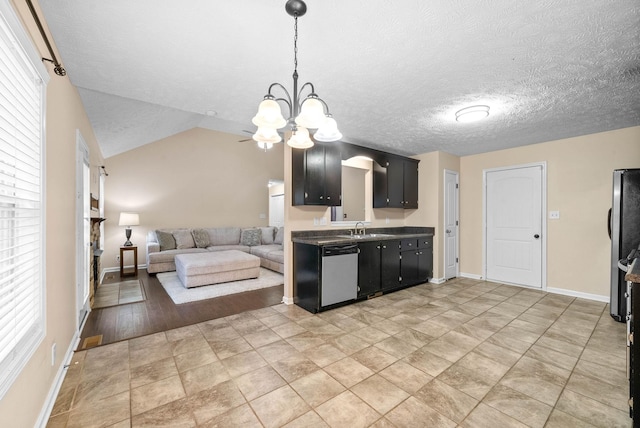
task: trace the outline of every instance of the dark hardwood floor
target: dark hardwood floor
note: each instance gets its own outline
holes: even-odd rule
[[[283,285],[204,300],[176,305],[171,299],[155,276],[149,275],[145,269],[140,269],[137,276],[143,284],[146,300],[139,302],[92,310],[89,315],[82,332],[78,349],[82,349],[85,338],[102,335],[102,345],[194,324],[243,312],[279,304],[283,296]],[[103,280],[103,284],[121,281],[118,273],[109,272]]]

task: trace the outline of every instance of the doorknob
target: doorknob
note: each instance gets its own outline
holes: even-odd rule
[[[447,234],[451,233],[451,230],[447,229],[446,232]]]
[[[540,235],[539,234],[535,234],[534,237],[535,239],[539,239],[540,237]]]

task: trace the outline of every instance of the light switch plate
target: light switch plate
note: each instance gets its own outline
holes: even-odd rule
[[[549,214],[549,219],[559,219],[560,217],[560,212],[558,211],[550,211]]]

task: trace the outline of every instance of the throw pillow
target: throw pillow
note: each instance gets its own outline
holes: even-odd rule
[[[184,230],[177,230],[172,233],[174,237],[176,242],[176,249],[186,249],[195,247],[195,243],[192,236],[191,231],[186,229]]]
[[[260,245],[262,236],[261,230],[254,228],[252,229],[243,229],[241,232],[241,239],[240,241],[241,245],[250,246],[255,246]]]
[[[261,227],[262,237],[262,244],[268,245],[274,243],[275,228],[273,227]]]
[[[283,227],[279,227],[278,230],[274,239],[274,244],[281,244],[283,243],[284,235],[284,229]]]
[[[160,247],[160,251],[163,251],[176,249],[176,243],[174,237],[172,233],[156,230],[156,236]]]
[[[207,231],[203,229],[194,229],[191,231],[196,247],[199,248],[205,248],[210,246],[210,242],[209,235],[208,231]]]

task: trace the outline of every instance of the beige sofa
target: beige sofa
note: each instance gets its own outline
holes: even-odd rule
[[[261,266],[280,273],[284,273],[284,254],[282,245],[283,229],[272,227],[253,227],[249,228],[229,227],[221,227],[217,228],[193,228],[161,229],[149,231],[147,235],[146,248],[147,252],[146,261],[148,273],[156,273],[176,270],[175,255],[212,251],[239,250],[259,257]]]

